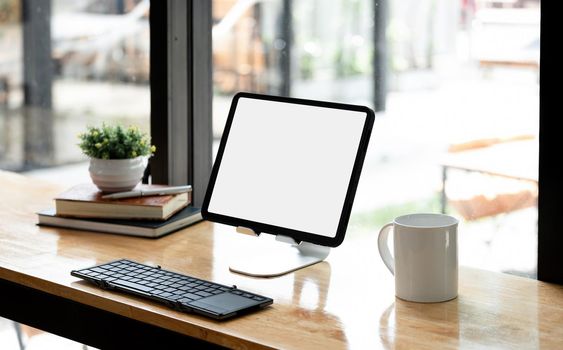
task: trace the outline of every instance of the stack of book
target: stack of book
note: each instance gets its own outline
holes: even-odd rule
[[[38,224],[42,225],[103,232],[149,237],[158,237],[184,227],[202,219],[198,209],[189,206],[191,199],[191,191],[175,194],[113,199],[102,198],[102,194],[94,184],[83,184],[71,188],[55,198],[55,208],[48,209],[38,213]],[[139,185],[135,190],[163,189],[167,186],[155,185]]]

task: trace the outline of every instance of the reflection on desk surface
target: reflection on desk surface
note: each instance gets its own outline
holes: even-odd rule
[[[332,251],[327,261],[278,278],[252,278],[228,272],[229,252],[253,238],[237,234],[232,227],[204,222],[159,239],[148,239],[35,226],[35,212],[50,205],[51,199],[60,189],[45,183],[35,182],[15,174],[0,172],[0,197],[4,199],[0,206],[0,278],[41,290],[195,337],[236,348],[342,349],[411,348],[483,348],[490,347],[513,348],[557,348],[563,341],[563,287],[514,276],[461,267],[459,297],[453,301],[437,304],[416,304],[395,299],[393,278],[381,262],[377,252],[376,231],[355,240],[348,240]],[[70,270],[117,259],[127,258],[146,263],[156,263],[168,269],[225,284],[236,284],[239,288],[274,297],[274,305],[264,310],[228,322],[218,322],[197,316],[180,313],[157,304],[127,295],[105,291],[79,281],[69,274]]]

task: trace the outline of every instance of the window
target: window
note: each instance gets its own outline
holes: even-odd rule
[[[50,181],[79,182],[88,178],[86,159],[75,145],[78,141],[76,135],[90,125],[118,122],[128,125],[136,125],[148,132],[150,128],[149,48],[150,38],[148,15],[150,6],[148,0],[100,1],[81,1],[59,0],[43,1],[21,0],[1,0],[0,8],[0,169],[19,171],[32,171],[32,174],[46,176]],[[65,171],[36,171],[42,168],[62,167]]]
[[[220,137],[232,95],[239,90],[368,105],[378,112],[350,223],[356,236],[348,235],[347,240],[370,234],[397,215],[415,211],[445,211],[461,218],[460,241],[460,264],[535,277],[537,267],[537,231],[539,91],[539,60],[540,2],[535,0],[503,1],[484,0],[459,2],[339,0],[329,1],[247,1],[213,0],[213,60],[214,64],[213,131],[215,145]]]
[[[240,90],[365,104],[379,111],[351,222],[357,235],[372,234],[380,225],[403,212],[444,210],[464,218],[460,249],[461,263],[534,277],[538,214],[535,202],[537,197],[536,150],[538,133],[540,1],[536,0],[497,1],[477,0],[450,2],[353,0],[257,1],[212,0],[213,15],[208,1],[169,1],[153,4],[160,17],[151,19],[151,40],[144,38],[141,46],[150,46],[151,94],[143,76],[129,70],[84,74],[84,63],[76,62],[62,70],[56,58],[53,39],[49,50],[35,51],[36,65],[50,51],[53,62],[51,96],[53,115],[34,124],[25,116],[23,83],[25,74],[23,28],[20,20],[26,1],[0,0],[0,168],[18,170],[77,162],[63,137],[72,136],[89,121],[111,120],[115,115],[100,115],[78,99],[66,105],[57,102],[59,86],[77,83],[76,95],[84,85],[90,88],[103,83],[113,87],[136,88],[124,98],[140,96],[140,89],[151,98],[132,98],[140,103],[123,110],[145,111],[118,118],[149,124],[149,107],[152,138],[159,146],[152,173],[165,182],[201,179],[200,189],[204,192],[206,172],[210,165],[205,148],[218,144],[232,94]],[[556,266],[560,239],[553,234],[557,227],[558,181],[548,169],[553,164],[556,126],[544,118],[541,124],[544,140],[541,147],[544,190],[540,200],[540,266]],[[442,165],[449,156],[464,159],[464,151],[487,151],[501,148],[502,157],[492,157],[492,164],[521,165],[531,179],[448,168],[445,179]],[[128,14],[146,1],[108,1],[78,2],[55,0],[40,5],[50,4],[51,24],[58,13],[99,14]],[[186,42],[185,90],[174,90],[178,99],[186,99],[185,113],[172,113],[167,106],[172,59],[165,43],[170,39]],[[208,41],[206,25],[213,26],[213,137],[207,133],[210,111],[206,109],[211,70],[206,64],[207,54],[193,53]],[[52,147],[54,157],[29,157],[26,152],[50,150],[31,141]],[[122,47],[112,53],[109,61],[129,56]],[[545,114],[549,92],[543,89],[541,103]],[[524,144],[525,157],[508,149]],[[544,27],[547,11],[542,11],[542,39],[547,32]],[[37,140],[25,128],[41,129]],[[543,53],[541,66],[545,69],[548,57]],[[183,12],[170,10],[185,3]],[[199,160],[189,171],[187,164]],[[144,14],[139,21],[149,25]],[[544,73],[541,85],[550,78]],[[172,35],[184,31],[184,38]],[[39,101],[49,94],[38,94]],[[154,35],[161,35],[157,44]],[[87,101],[96,101],[97,95]]]

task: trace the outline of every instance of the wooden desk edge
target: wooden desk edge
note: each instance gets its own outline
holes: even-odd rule
[[[259,349],[275,349],[261,344],[250,339],[239,338],[228,333],[218,331],[209,326],[215,324],[220,325],[225,321],[211,321],[197,315],[190,315],[173,310],[153,301],[116,292],[103,290],[93,286],[89,286],[86,281],[80,286],[87,286],[87,288],[79,288],[74,285],[82,281],[78,279],[69,286],[61,285],[33,276],[7,269],[0,266],[0,278],[13,283],[92,307],[115,314],[191,337],[222,346],[230,348]],[[143,307],[143,305],[163,309],[164,313],[155,312]],[[183,320],[186,316],[202,323],[194,323],[189,320]],[[117,298],[108,298],[102,295],[108,293]],[[126,300],[130,303],[123,302],[118,299]]]

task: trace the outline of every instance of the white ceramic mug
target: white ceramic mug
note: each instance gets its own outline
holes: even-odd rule
[[[440,214],[411,214],[397,217],[392,223],[387,224],[381,229],[378,239],[379,252],[384,263],[395,277],[395,288],[396,296],[405,300],[419,302],[438,302],[445,301],[455,298],[458,292],[458,261],[457,234],[458,220],[451,216]],[[388,248],[388,237],[391,230],[393,230],[394,250],[393,256]]]

